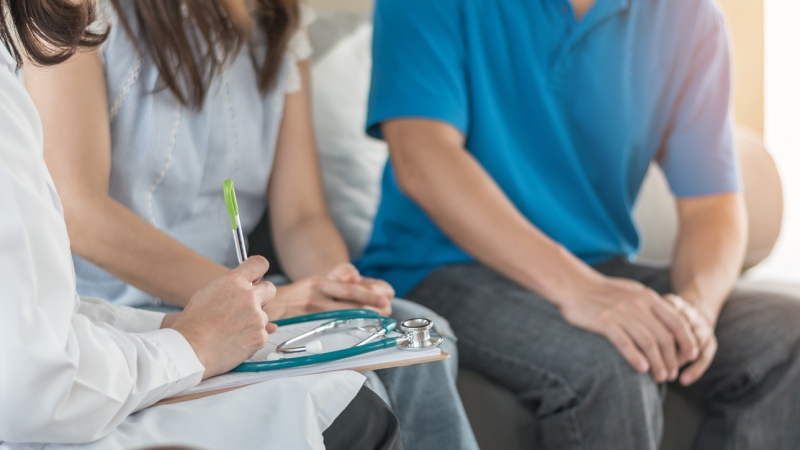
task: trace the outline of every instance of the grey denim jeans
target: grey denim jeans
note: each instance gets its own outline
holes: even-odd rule
[[[648,375],[635,372],[605,337],[567,324],[554,305],[483,265],[475,263],[441,267],[433,272],[408,294],[407,298],[424,305],[447,318],[458,337],[460,364],[508,388],[533,411],[539,420],[541,447],[548,449],[606,449],[657,450],[662,434],[662,404],[664,389]],[[781,294],[738,289],[733,292],[723,308],[716,329],[719,349],[710,368],[698,382],[687,388],[676,386],[686,397],[702,406],[705,414],[695,445],[696,449],[800,449],[800,299]],[[672,291],[669,270],[643,267],[618,259],[594,267],[606,275],[637,280],[663,294]]]

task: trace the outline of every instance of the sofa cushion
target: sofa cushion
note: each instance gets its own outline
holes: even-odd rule
[[[352,258],[360,257],[369,238],[380,195],[381,173],[388,155],[386,143],[367,137],[363,130],[366,119],[366,103],[369,87],[371,64],[370,48],[372,29],[370,24],[354,20],[340,21],[356,27],[346,34],[329,23],[325,26],[330,38],[340,37],[313,66],[313,113],[327,202],[334,221],[342,233]],[[314,27],[326,24],[326,16],[322,16],[311,26],[312,38],[329,46],[329,41],[314,33]]]

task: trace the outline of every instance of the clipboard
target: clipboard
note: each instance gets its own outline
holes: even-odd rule
[[[449,358],[450,354],[442,351],[438,356],[423,356],[419,358],[410,360],[406,360],[393,363],[376,364],[353,367],[347,370],[354,370],[358,372],[363,372],[390,368],[407,366],[425,363],[445,360]],[[156,406],[184,402],[198,399],[231,391],[262,382],[270,380],[261,380],[223,388],[184,395],[180,395],[164,399],[150,406]],[[340,369],[323,370],[315,373],[323,373],[341,370]]]
[[[392,347],[348,358],[318,364],[260,372],[231,372],[207,379],[196,386],[174,396],[161,400],[152,406],[187,401],[233,390],[242,387],[278,378],[291,377],[345,370],[353,370],[361,372],[445,360],[451,356],[437,347],[413,351]],[[315,328],[327,320],[319,320],[281,326],[273,333],[265,346],[251,357],[250,361],[266,361],[269,355],[275,352],[280,343]],[[371,333],[356,328],[344,332],[318,336],[326,351],[350,347],[360,342]]]

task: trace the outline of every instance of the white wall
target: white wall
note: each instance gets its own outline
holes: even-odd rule
[[[363,13],[371,11],[373,2],[373,0],[310,0],[311,5],[318,10],[330,10]]]
[[[796,0],[765,0],[765,141],[776,160],[784,186],[785,210],[782,234],[772,255],[748,275],[754,278],[790,282],[800,282],[800,25],[800,3]]]

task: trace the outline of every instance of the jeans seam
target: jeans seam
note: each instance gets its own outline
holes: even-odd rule
[[[529,362],[520,358],[505,354],[492,352],[489,347],[463,335],[460,340],[468,342],[475,347],[479,352],[486,353],[493,353],[496,358],[503,359],[515,365],[524,366],[537,370],[556,380],[561,384],[571,397],[576,398],[580,403],[580,397],[566,380],[559,375],[551,371],[544,369],[537,365]],[[585,448],[580,425],[575,408],[569,408],[568,414],[570,425],[570,438],[577,447],[581,448]],[[538,420],[542,418],[539,414],[535,414]]]

